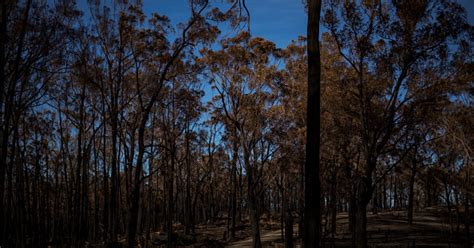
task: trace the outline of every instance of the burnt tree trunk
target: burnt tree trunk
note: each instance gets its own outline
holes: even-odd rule
[[[355,243],[357,248],[368,248],[367,239],[367,206],[370,201],[372,195],[373,187],[371,178],[366,176],[362,178],[358,183],[357,188],[357,194],[355,214],[355,223],[354,227],[355,233]]]
[[[230,239],[236,238],[235,237],[236,218],[237,208],[237,174],[238,152],[238,143],[234,140],[233,147],[233,156],[231,174],[232,195],[231,196],[231,222]]]
[[[255,193],[253,177],[255,168],[250,163],[250,156],[248,146],[247,148],[244,144],[243,148],[244,152],[244,161],[246,169],[247,175],[246,174],[247,180],[247,195],[249,208],[251,225],[252,233],[252,247],[257,248],[261,248],[262,246],[260,236],[259,218],[260,218],[258,210],[257,199]]]
[[[411,225],[412,225],[413,221],[414,203],[414,185],[417,168],[416,153],[416,147],[414,157],[412,161],[412,165],[410,178],[409,185],[409,190],[408,209],[408,224]]]
[[[307,35],[308,39],[307,43],[308,63],[308,83],[307,116],[306,156],[305,167],[305,189],[304,234],[303,239],[304,247],[309,248],[320,247],[321,218],[320,213],[320,189],[319,164],[320,142],[320,83],[321,71],[319,41],[319,23],[321,8],[321,0],[308,0],[308,20]]]
[[[291,211],[291,209],[289,206],[289,200],[288,202],[288,206],[285,208],[287,209],[285,217],[285,247],[288,248],[292,248],[294,247],[293,240],[293,219]]]
[[[332,174],[331,183],[330,197],[331,219],[331,234],[334,236],[336,234],[337,228],[337,191],[336,193],[337,185],[337,175],[335,170]]]

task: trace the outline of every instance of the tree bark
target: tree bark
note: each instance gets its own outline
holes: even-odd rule
[[[367,204],[366,204],[362,201],[358,200],[357,203],[355,219],[356,219],[355,224],[355,239],[356,247],[359,248],[367,248],[367,232],[366,228],[367,224]]]
[[[112,99],[111,124],[111,134],[112,142],[111,147],[112,147],[111,170],[111,189],[110,212],[110,219],[109,217],[111,232],[111,239],[112,243],[116,243],[117,239],[119,223],[119,205],[118,201],[119,193],[119,185],[117,162],[117,147],[118,125],[117,101],[114,96]]]
[[[308,83],[307,116],[306,156],[305,167],[305,206],[304,217],[305,221],[304,225],[305,231],[303,239],[304,247],[311,248],[320,247],[321,216],[320,215],[320,188],[319,165],[320,143],[320,83],[321,71],[319,41],[319,23],[321,8],[321,0],[308,0],[308,25],[307,29],[308,37],[307,45],[308,67]]]
[[[411,225],[412,225],[413,221],[414,201],[414,185],[417,168],[416,153],[417,152],[415,148],[415,152],[414,157],[412,161],[411,176],[410,174],[409,190],[408,209],[408,224]]]
[[[468,248],[472,248],[472,242],[470,232],[470,219],[469,194],[467,190],[464,197],[464,214],[465,214],[464,218],[464,222],[465,232],[467,243],[466,247]]]
[[[305,199],[305,189],[304,191],[305,185],[305,179],[304,181],[305,176],[304,172],[305,168],[305,164],[304,163],[300,163],[300,183],[299,188],[300,192],[298,198],[299,208],[299,212],[298,233],[298,237],[302,239],[303,239],[304,235],[304,229],[305,231],[304,224],[305,220],[304,217],[304,213],[305,209],[304,205]]]
[[[167,188],[168,186],[167,193],[168,195],[167,210],[166,231],[168,236],[167,241],[167,248],[171,248],[173,244],[173,225],[174,203],[174,199],[173,195],[174,189],[174,170],[176,153],[176,149],[174,144],[173,143],[170,153],[171,151],[171,162],[168,166],[168,171],[167,175],[168,179]]]
[[[470,208],[470,202],[471,182],[471,175],[470,170],[471,172],[470,160],[468,156],[465,163],[467,166],[466,171],[467,171],[466,175],[465,186],[466,187],[464,195],[464,221],[465,233],[467,241],[466,247],[470,247],[472,248],[472,242],[470,232],[471,217]]]
[[[243,147],[244,153],[244,161],[246,169],[247,175],[246,174],[247,180],[247,195],[249,208],[250,216],[252,231],[252,247],[257,248],[262,248],[260,236],[259,221],[260,216],[259,215],[257,207],[257,201],[255,193],[253,178],[254,174],[254,166],[251,165],[250,162],[248,147],[244,145]]]
[[[367,206],[371,199],[373,191],[372,179],[369,174],[364,177],[360,179],[357,185],[357,194],[355,214],[355,227],[354,225],[355,233],[355,242],[357,248],[368,248],[367,239]]]
[[[191,230],[191,163],[190,153],[189,128],[189,121],[186,121],[185,145],[185,152],[186,174],[186,181],[185,210],[184,208],[185,214],[185,234],[190,234]]]
[[[2,142],[0,149],[0,242],[4,245],[4,230],[5,224],[4,218],[5,214],[4,197],[5,183],[7,145],[4,145],[4,138],[6,134],[4,126],[6,124],[3,122],[4,114],[3,108],[4,104],[4,90],[6,83],[5,71],[6,57],[6,49],[5,51],[6,44],[7,22],[8,21],[7,14],[7,5],[6,1],[2,1],[1,6],[1,14],[0,37],[0,142]]]
[[[349,229],[352,234],[352,247],[355,247],[356,239],[355,235],[356,233],[356,218],[357,208],[356,193],[355,186],[352,186],[351,189],[350,193],[349,210]]]
[[[335,170],[332,174],[331,183],[330,199],[331,215],[331,234],[334,236],[336,234],[337,228],[337,191],[336,193],[337,187],[337,177],[336,172]]]
[[[237,189],[238,191],[237,184],[237,174],[238,152],[238,145],[237,141],[233,141],[233,156],[232,160],[231,179],[232,190],[231,201],[231,222],[230,239],[236,238],[235,237],[236,218],[237,208]],[[236,138],[238,137],[233,137]]]
[[[128,227],[128,244],[129,248],[135,247],[138,219],[138,215],[140,199],[141,177],[143,165],[143,159],[145,151],[144,137],[145,133],[145,128],[148,118],[149,112],[144,114],[141,121],[140,127],[138,133],[138,150],[136,166],[134,177],[134,181],[131,199],[130,217]]]
[[[288,248],[292,248],[294,247],[293,240],[293,219],[291,211],[291,209],[288,205],[286,208],[287,209],[285,219],[285,247]],[[288,200],[288,204],[289,206],[289,202]]]

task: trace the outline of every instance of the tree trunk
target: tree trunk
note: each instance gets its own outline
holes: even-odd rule
[[[408,209],[408,224],[411,225],[412,225],[413,221],[414,201],[414,185],[417,168],[417,163],[416,158],[413,158],[411,172],[409,184],[409,190]],[[415,155],[413,156],[416,156],[416,148],[415,151]]]
[[[12,152],[12,158],[16,156],[16,159],[10,159],[15,165],[15,172],[16,176],[15,187],[15,201],[16,199],[15,216],[14,214],[15,222],[12,222],[16,228],[16,247],[25,247],[26,243],[25,226],[26,213],[25,208],[24,181],[22,163],[20,160],[19,155],[15,155],[21,151]],[[17,146],[16,150],[20,150],[19,141],[18,126],[14,126],[13,137],[14,147]]]
[[[470,202],[471,182],[471,172],[470,174],[471,168],[470,163],[470,159],[468,158],[465,162],[467,166],[466,171],[467,171],[466,175],[465,186],[466,187],[464,197],[464,212],[465,216],[464,217],[464,221],[465,233],[467,242],[466,247],[471,248],[472,246],[472,242],[470,232],[471,215],[470,210]]]
[[[356,221],[355,222],[355,239],[356,247],[359,248],[367,248],[367,232],[366,228],[367,224],[367,204],[360,200],[357,200],[356,214],[355,217]]]
[[[372,212],[373,214],[377,214],[378,212],[378,200],[379,202],[378,196],[378,192],[377,187],[374,187],[375,191],[373,195],[372,204]]]
[[[6,52],[5,48],[6,44],[7,22],[7,6],[6,1],[2,1],[1,6],[1,13],[0,36],[0,143],[1,141],[0,148],[0,241],[3,245],[5,243],[4,234],[5,221],[4,220],[5,212],[6,214],[4,203],[5,178],[6,168],[6,160],[8,140],[5,136],[7,136],[5,128],[3,108],[4,104],[4,91],[6,83],[5,71],[6,55],[5,57]]]
[[[109,217],[111,232],[111,239],[112,243],[116,243],[117,239],[119,223],[118,219],[119,217],[119,205],[118,201],[119,193],[119,188],[118,183],[119,185],[117,162],[117,147],[118,125],[118,119],[117,115],[116,104],[113,104],[111,116],[111,120],[112,144],[111,143],[112,148],[111,169],[111,189],[110,212],[110,219]],[[113,102],[117,101],[114,98],[112,101]]]
[[[232,188],[231,203],[231,222],[230,239],[236,238],[235,237],[236,218],[237,208],[237,174],[238,152],[238,144],[235,140],[233,143],[233,158],[232,162],[231,181]]]
[[[392,186],[391,184],[393,191],[392,189],[393,193],[393,197],[392,195],[393,201],[393,207],[395,210],[398,209],[399,205],[398,207],[398,197],[397,182],[396,177],[395,179],[392,175]]]
[[[190,181],[191,175],[191,167],[190,162],[191,164],[190,153],[189,128],[189,123],[187,120],[186,124],[185,143],[185,152],[186,174],[186,181],[185,210],[184,208],[185,214],[185,234],[190,234],[191,228],[191,179]]]
[[[388,202],[387,201],[387,183],[386,176],[384,176],[383,179],[383,183],[382,187],[383,191],[382,193],[383,199],[383,206],[382,204],[383,209],[387,209],[389,206]]]
[[[320,60],[319,37],[319,23],[321,8],[321,0],[309,0],[308,5],[308,25],[307,29],[308,37],[307,45],[308,61],[308,80],[307,119],[306,153],[305,170],[305,208],[304,217],[305,221],[304,225],[305,231],[303,238],[304,247],[309,248],[320,247],[321,216],[320,215],[320,188],[319,165],[320,141],[320,83],[321,71]]]
[[[351,189],[350,193],[349,212],[349,229],[351,234],[352,232],[352,246],[355,247],[356,237],[355,238],[356,230],[356,213],[357,208],[356,193],[355,186],[352,186]]]
[[[143,114],[145,115],[142,118],[139,130],[138,131],[138,150],[137,159],[134,177],[134,186],[132,192],[131,200],[130,217],[128,227],[128,244],[129,248],[135,247],[135,241],[137,230],[138,219],[138,215],[140,200],[141,177],[143,165],[143,159],[145,151],[144,137],[145,133],[145,129],[149,114],[149,111]]]
[[[374,187],[372,184],[372,180],[370,170],[369,170],[364,177],[361,178],[357,184],[357,194],[355,216],[355,242],[357,248],[368,248],[367,239],[367,206],[371,199]],[[369,164],[367,168],[374,168],[373,165],[375,164]]]
[[[84,239],[82,235],[82,212],[83,208],[82,203],[82,186],[81,188],[83,178],[82,173],[84,149],[83,147],[84,123],[84,119],[85,89],[85,84],[83,84],[81,88],[80,98],[79,117],[79,122],[77,142],[77,152],[76,157],[77,161],[76,170],[76,181],[75,203],[74,210],[75,208],[74,217],[74,223],[75,241],[79,247]]]
[[[288,205],[286,208],[287,209],[285,219],[285,247],[288,248],[293,248],[293,219],[291,211],[291,209]]]
[[[243,146],[244,154],[244,161],[246,169],[247,175],[246,174],[247,180],[247,194],[250,216],[252,231],[252,243],[254,248],[262,248],[260,236],[259,221],[260,216],[259,215],[257,207],[257,203],[256,199],[253,179],[255,167],[250,164],[250,161],[248,147],[245,145]]]
[[[465,232],[467,243],[466,247],[468,248],[472,248],[472,241],[470,235],[470,217],[469,198],[469,194],[467,190],[465,194],[464,205],[464,215],[465,213],[464,220]]]
[[[337,191],[336,193],[337,185],[337,172],[335,169],[332,174],[331,183],[330,197],[331,219],[331,234],[334,236],[336,234],[337,228]]]
[[[448,212],[448,218],[450,226],[451,230],[450,228],[451,234],[453,231],[452,219],[451,210],[451,199],[450,201],[451,196],[448,181],[448,175],[445,175],[443,179],[444,186],[445,190],[445,196],[446,204]]]
[[[299,213],[298,232],[298,237],[302,239],[303,239],[304,235],[304,223],[305,221],[304,216],[305,206],[304,208],[305,195],[304,191],[305,192],[304,188],[305,184],[305,179],[304,181],[305,176],[304,174],[305,164],[301,163],[300,164],[300,183],[299,188],[300,192],[298,196],[299,197],[298,201],[299,205]]]
[[[168,174],[167,172],[168,181],[167,185],[168,189],[167,193],[168,195],[167,210],[166,231],[168,236],[167,241],[167,248],[171,248],[173,244],[173,226],[174,199],[173,195],[174,189],[173,191],[174,177],[174,169],[175,163],[176,149],[174,145],[175,144],[171,145],[173,146],[170,152],[171,152],[171,162],[168,166]]]

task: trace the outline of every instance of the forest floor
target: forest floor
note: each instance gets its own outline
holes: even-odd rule
[[[427,247],[439,248],[444,247],[448,248],[466,247],[466,241],[464,230],[463,219],[460,220],[459,230],[457,230],[457,222],[456,215],[452,213],[452,228],[449,222],[446,210],[439,208],[428,208],[414,214],[414,220],[411,226],[407,224],[407,211],[398,211],[382,212],[368,215],[368,235],[369,247],[391,248],[406,247]],[[239,226],[236,232],[236,239],[231,242],[225,241],[226,222],[222,220],[213,224],[201,225],[197,226],[196,231],[196,236],[187,238],[183,235],[178,234],[177,243],[179,247],[228,247],[232,248],[245,247],[251,247],[250,226],[244,221],[243,225]],[[280,222],[267,218],[263,218],[261,222],[261,238],[263,247],[285,247],[281,237]],[[333,237],[327,237],[323,239],[324,247],[351,247],[351,235],[348,231],[348,217],[347,213],[342,213],[337,215],[337,234]],[[154,233],[148,247],[161,247],[165,240],[159,238],[159,233]],[[298,229],[296,225],[294,226],[295,242],[295,247],[301,247],[301,240],[297,239]],[[471,233],[471,237],[474,237],[474,233]]]

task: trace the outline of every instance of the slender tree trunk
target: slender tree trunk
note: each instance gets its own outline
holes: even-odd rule
[[[448,218],[450,226],[451,234],[453,231],[452,219],[451,210],[451,199],[450,201],[451,195],[448,182],[448,175],[445,175],[443,180],[445,191],[445,196],[446,204],[448,212]]]
[[[185,141],[186,149],[185,153],[186,159],[185,158],[186,168],[186,186],[185,207],[185,234],[190,234],[191,228],[191,178],[190,151],[189,130],[189,126],[188,122],[186,123],[187,127],[185,135]]]
[[[31,226],[30,228],[34,229],[33,244],[40,244],[40,240],[41,236],[40,233],[42,230],[41,225],[44,222],[39,222],[39,216],[41,215],[40,210],[39,196],[40,174],[40,165],[41,155],[38,147],[36,147],[35,152],[35,156],[34,177],[32,180],[32,209],[31,211],[33,215],[31,219]],[[23,136],[24,142],[27,140],[25,133]],[[25,183],[28,185],[28,182]],[[28,179],[28,177],[25,178]]]
[[[467,190],[464,197],[464,220],[465,233],[467,242],[466,248],[472,248],[472,242],[470,232],[470,219],[469,194]]]
[[[377,187],[374,187],[374,191],[376,192],[373,193],[372,206],[372,212],[373,214],[377,214],[378,212],[378,202],[379,200]]]
[[[115,97],[112,101],[113,103],[111,117],[111,135],[112,141],[111,148],[112,146],[111,169],[111,189],[110,212],[110,219],[109,217],[111,232],[111,239],[112,243],[116,243],[118,234],[119,226],[119,187],[117,159],[117,147],[118,125],[117,106],[116,101]]]
[[[287,203],[286,205],[285,187],[282,186],[283,182],[283,173],[281,173],[280,176],[280,181],[281,183],[279,189],[281,197],[281,202],[280,209],[279,209],[281,217],[280,218],[281,239],[284,240],[285,240],[285,228],[286,214],[286,209]]]
[[[398,190],[397,183],[396,177],[395,179],[392,175],[392,185],[391,183],[392,188],[393,196],[392,194],[393,203],[393,207],[395,210],[398,209],[398,192],[397,194]]]
[[[250,161],[248,147],[244,145],[243,147],[244,153],[244,161],[246,169],[247,175],[246,173],[247,181],[247,195],[249,208],[250,216],[252,231],[252,240],[253,248],[262,248],[260,236],[259,218],[260,218],[257,207],[258,208],[256,199],[253,179],[254,173],[255,168],[250,164]]]
[[[145,135],[145,128],[148,118],[148,114],[147,112],[141,121],[140,127],[138,133],[138,150],[137,159],[134,177],[134,181],[131,199],[130,217],[128,225],[128,244],[129,248],[135,247],[136,241],[136,237],[138,220],[138,216],[140,200],[141,177],[143,165],[143,159],[145,151],[144,137]]]
[[[89,168],[89,148],[86,148],[85,153],[83,156],[84,158],[82,168],[82,181],[83,179],[82,185],[81,216],[80,221],[81,225],[81,236],[82,240],[88,240],[89,238],[89,203],[89,197],[88,199],[89,193],[89,174],[88,176]]]
[[[350,183],[347,188],[348,196],[348,215],[349,219],[348,221],[349,231],[352,235],[351,236],[352,247],[355,247],[355,229],[356,217],[355,219],[357,206],[356,205],[356,187],[354,183]],[[347,180],[351,182],[353,181],[352,171],[351,168],[350,163],[346,158],[345,163],[346,165],[344,171],[346,179]]]
[[[167,188],[168,199],[167,206],[167,212],[166,229],[168,237],[167,240],[167,247],[170,248],[173,246],[173,226],[174,204],[174,199],[173,195],[174,189],[173,183],[174,185],[174,170],[176,153],[176,149],[174,144],[173,143],[171,150],[171,159],[170,157],[171,162],[168,166],[168,171],[167,175],[168,179]]]
[[[1,6],[1,12],[0,35],[0,142],[2,142],[0,148],[0,243],[3,244],[5,243],[4,234],[4,230],[5,224],[4,217],[6,213],[4,203],[5,178],[6,168],[6,163],[7,147],[4,143],[5,137],[7,135],[5,132],[4,113],[3,109],[4,105],[4,91],[6,83],[5,71],[6,57],[5,55],[6,51],[5,49],[6,45],[7,21],[8,21],[7,14],[7,5],[6,1],[2,1]]]
[[[236,238],[235,237],[236,220],[237,206],[237,174],[238,152],[238,142],[234,140],[233,145],[233,156],[232,161],[231,182],[232,187],[231,204],[231,222],[230,239]],[[236,137],[234,136],[234,138],[238,138]]]
[[[336,193],[337,185],[337,177],[336,172],[333,172],[331,180],[330,202],[331,212],[331,234],[332,234],[334,238],[335,233],[336,235],[337,227],[337,191]]]
[[[298,197],[299,205],[299,213],[298,232],[298,237],[302,239],[303,239],[304,235],[304,229],[305,231],[304,224],[305,220],[304,217],[304,213],[305,209],[304,205],[305,199],[305,189],[304,191],[305,183],[305,172],[304,174],[305,165],[304,163],[300,163],[300,181],[299,188],[300,192]]]
[[[471,166],[469,156],[464,163],[467,165],[466,171],[467,171],[466,175],[465,186],[466,187],[464,197],[464,221],[465,233],[467,242],[466,247],[468,248],[472,248],[472,242],[470,232],[471,214],[470,209],[470,205],[471,179]]]
[[[12,158],[16,156],[16,159],[11,159],[15,166],[15,172],[16,176],[15,187],[16,204],[15,211],[15,220],[14,225],[16,228],[16,247],[25,247],[26,243],[25,229],[26,225],[25,207],[24,182],[24,178],[22,164],[19,153],[20,153],[19,141],[18,126],[15,126],[13,133],[13,146],[17,148],[12,153]]]
[[[456,191],[458,190],[454,190],[455,203],[456,219],[456,233],[459,233],[460,225],[460,210],[459,208],[461,204],[459,201],[459,192]]]
[[[294,247],[293,240],[293,219],[291,211],[291,209],[288,205],[286,208],[286,211],[287,209],[285,216],[285,247],[288,248],[292,248]],[[289,206],[289,202],[288,200],[288,204]]]
[[[81,88],[80,98],[79,115],[79,122],[77,142],[77,152],[76,157],[77,161],[76,170],[76,182],[75,189],[76,189],[74,197],[75,197],[74,212],[74,224],[75,239],[76,245],[80,246],[84,239],[82,235],[82,201],[82,186],[82,178],[83,156],[83,152],[84,120],[85,88],[85,84],[83,84]]]
[[[99,221],[100,223],[99,216],[100,216],[99,209],[100,209],[99,202],[99,185],[98,187],[99,179],[99,165],[98,150],[96,144],[97,140],[95,138],[94,141],[93,149],[94,153],[94,223],[93,240],[99,240]]]
[[[320,217],[320,179],[319,174],[320,140],[320,83],[321,71],[320,60],[319,37],[319,23],[321,8],[321,0],[308,0],[308,25],[307,29],[308,37],[307,45],[308,61],[308,88],[307,111],[307,125],[306,148],[305,177],[305,208],[304,217],[305,221],[304,225],[305,231],[303,239],[304,247],[309,248],[320,247],[321,215]]]
[[[408,224],[411,225],[412,225],[413,221],[414,203],[414,185],[417,168],[416,153],[417,152],[415,148],[415,156],[412,161],[412,165],[410,178],[409,185],[409,190],[408,209]]]
[[[430,175],[428,174],[425,180],[426,189],[425,190],[425,207],[431,207],[432,203],[431,196],[431,183],[430,179],[431,179]]]
[[[383,209],[387,209],[389,205],[387,202],[387,183],[386,176],[384,176],[383,179],[383,184],[382,188],[383,192],[382,191],[383,201]]]

